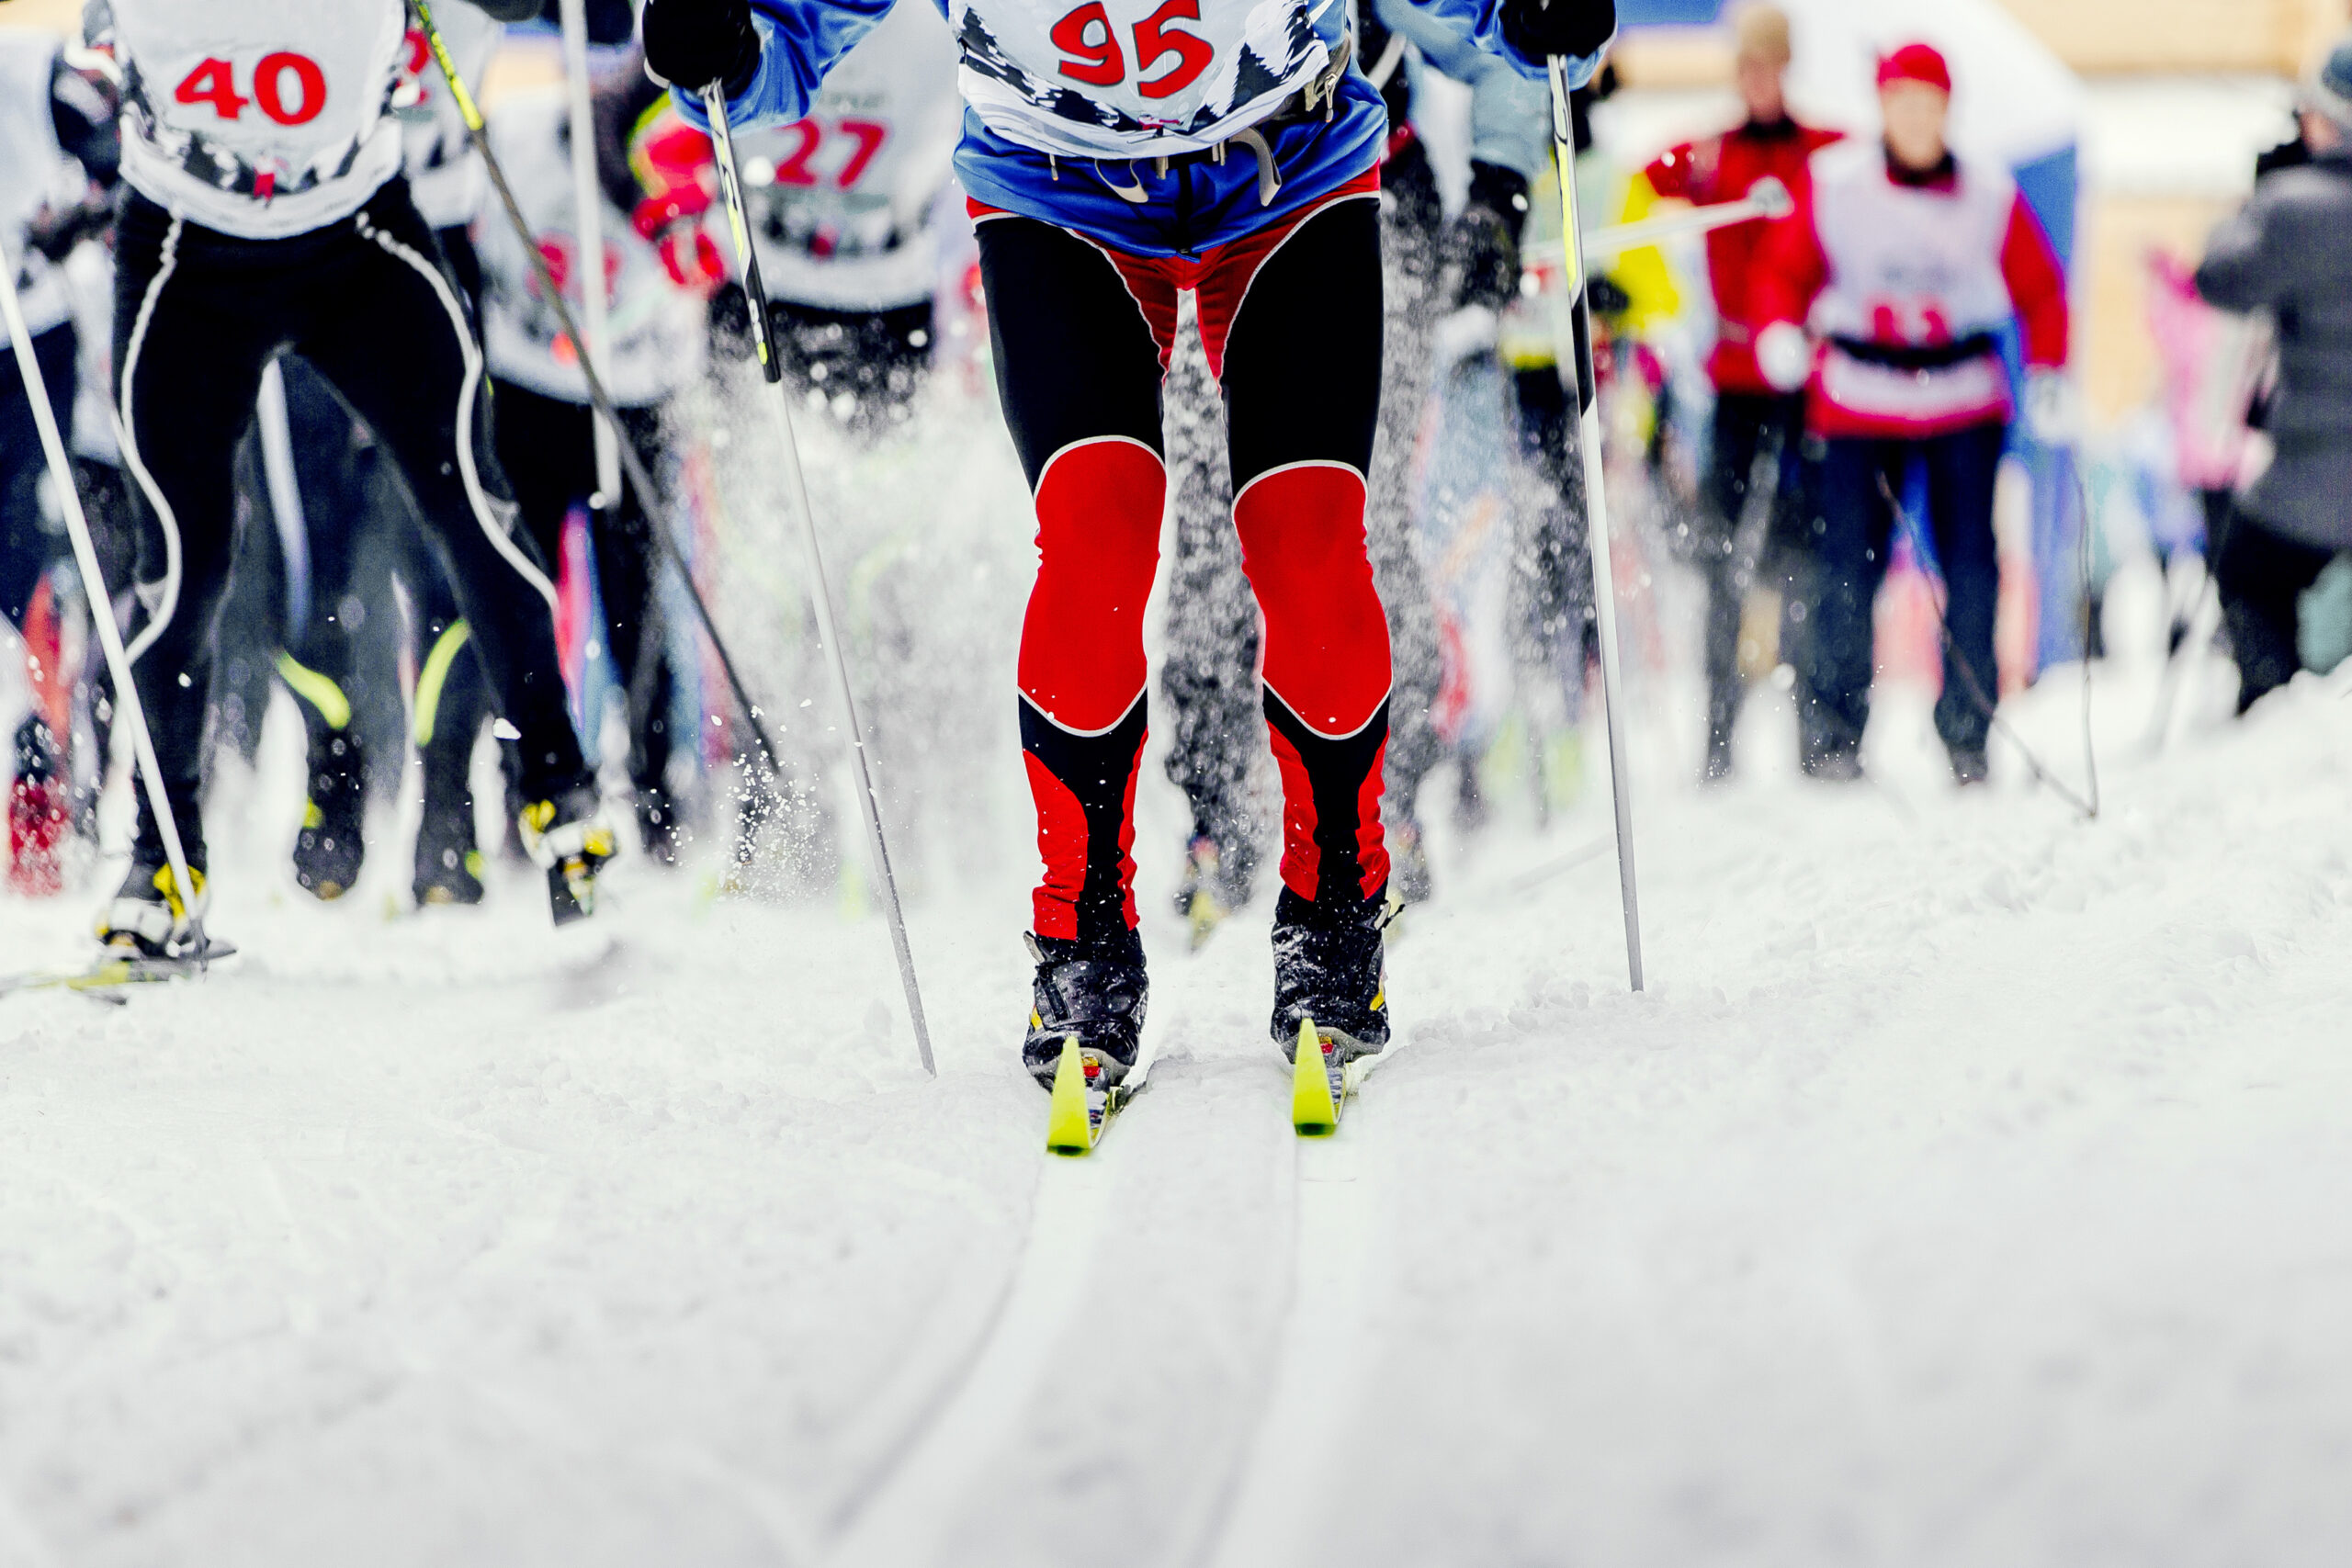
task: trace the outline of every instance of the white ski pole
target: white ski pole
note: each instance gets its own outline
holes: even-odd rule
[[[130,729],[138,772],[143,779],[149,806],[184,908],[188,913],[190,944],[200,964],[209,949],[197,911],[198,893],[167,795],[128,657],[114,615],[113,604],[74,482],[70,458],[38,367],[17,289],[16,264],[0,241],[0,307],[66,523],[101,648],[115,683],[115,698]]]
[[[831,657],[858,797],[865,818],[875,874],[881,890],[913,1026],[925,1068],[936,1072],[902,912],[844,650],[837,632],[821,552],[790,411],[790,395],[773,338],[767,299],[751,234],[723,86],[713,82],[699,93],[710,121],[717,164],[733,242],[741,269],[753,342],[765,379],[776,389],[772,402],[778,421],[779,448],[786,463],[786,492],[800,533],[820,637]]]
[[[597,167],[597,150],[588,69],[588,37],[584,0],[560,0],[560,25],[569,98],[570,152],[574,199],[575,275],[581,281],[584,307],[582,321],[586,342],[573,345],[600,378],[606,374],[608,340],[605,257],[602,220],[604,207]],[[598,412],[592,414],[598,495],[594,504],[598,511],[616,511],[621,502],[621,476],[617,449],[620,434]]]
[[[1702,235],[1749,222],[1776,220],[1794,211],[1793,197],[1777,181],[1761,181],[1756,194],[1736,201],[1705,205],[1598,230],[1583,236],[1583,254],[1589,261],[1607,260],[1626,252],[1677,238]],[[1558,243],[1540,243],[1527,247],[1526,259],[1533,263],[1555,262],[1566,249]]]
[[[1565,57],[1553,56],[1549,62],[1555,160],[1562,203],[1563,262],[1569,282],[1580,434],[1580,453],[1591,559],[1628,965],[1632,990],[1641,992],[1645,986],[1611,544],[1603,468],[1603,434],[1597,395],[1589,298],[1589,270],[1586,265],[1577,203],[1571,102]]]

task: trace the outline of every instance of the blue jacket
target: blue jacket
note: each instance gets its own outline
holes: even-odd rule
[[[1170,159],[1164,175],[1154,161],[1054,157],[991,131],[968,109],[954,167],[967,194],[984,204],[1061,226],[1127,254],[1148,257],[1190,256],[1238,239],[1308,207],[1377,164],[1387,131],[1387,115],[1381,98],[1351,60],[1330,114],[1265,128],[1281,184],[1271,203],[1260,201],[1258,164],[1247,148],[1232,146],[1221,161],[1195,152]],[[797,120],[806,115],[827,72],[888,12],[894,0],[751,0],[764,48],[757,73],[727,107],[729,126],[744,127]],[[1541,81],[1546,62],[1518,56],[1501,39],[1501,0],[1386,0],[1387,8],[1408,6],[1419,14],[1413,37],[1451,38],[1457,51],[1475,50],[1500,57],[1523,79]],[[1326,0],[1312,22],[1328,45],[1336,48],[1346,23],[1340,0]],[[1600,64],[1599,57],[1571,62],[1571,85],[1588,82]],[[696,125],[707,125],[698,98],[679,92],[681,109]],[[934,0],[946,17],[948,0]]]

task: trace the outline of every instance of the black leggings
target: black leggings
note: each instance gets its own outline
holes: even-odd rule
[[[636,487],[624,480],[619,509],[592,513],[594,556],[612,665],[628,695],[631,783],[640,793],[662,784],[672,751],[667,723],[673,681],[653,597],[659,552]],[[571,507],[596,491],[593,412],[588,406],[549,398],[503,380],[496,382],[495,432],[499,453],[514,487],[525,525],[547,559],[559,559],[563,527]],[[621,409],[622,432],[657,483],[667,460],[659,409]]]
[[[395,459],[455,585],[502,710],[521,735],[519,765],[527,799],[546,798],[589,781],[566,709],[554,638],[551,584],[512,530],[512,501],[486,438],[486,389],[462,304],[440,266],[435,239],[396,178],[352,218],[288,241],[248,241],[203,230],[134,195],[118,227],[117,395],[125,427],[125,456],[144,502],[136,675],[178,829],[194,859],[202,854],[197,799],[215,622],[227,583],[234,530],[232,454],[252,416],[264,365],[280,350],[297,350],[343,395]],[[140,853],[155,853],[141,798]]]
[[[1134,952],[1133,795],[1146,728],[1142,614],[1156,571],[1166,484],[1160,397],[1182,290],[1195,293],[1207,355],[1223,389],[1242,560],[1265,621],[1262,700],[1285,793],[1281,919],[1355,919],[1385,895],[1387,859],[1378,815],[1390,680],[1388,636],[1365,547],[1364,510],[1381,374],[1381,267],[1377,207],[1368,180],[1292,221],[1188,260],[1128,257],[1039,221],[998,214],[978,225],[1000,389],[1008,423],[1035,495],[1041,570],[1027,612],[1020,658],[1021,722],[1046,870],[1034,901],[1036,932],[1104,952]]]
[[[2311,545],[2270,528],[2240,509],[2228,524],[2214,570],[2233,654],[2241,675],[2238,712],[2244,713],[2267,694],[2289,682],[2303,665],[2299,649],[2300,601],[2339,553],[2335,549]]]

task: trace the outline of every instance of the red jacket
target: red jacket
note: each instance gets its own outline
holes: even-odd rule
[[[1900,175],[1879,145],[1850,141],[1817,155],[1795,212],[1770,226],[1759,254],[1751,296],[1761,327],[1782,321],[1804,323],[1820,342],[1810,385],[1809,424],[1820,435],[1922,438],[2012,418],[2008,377],[1993,342],[2014,318],[2022,329],[2025,359],[2032,367],[2063,367],[2068,357],[2070,323],[2064,276],[2043,228],[2006,169],[1961,158],[1927,178]]]
[[[1776,177],[1795,196],[1806,189],[1809,160],[1815,152],[1840,140],[1840,134],[1784,119],[1768,126],[1752,121],[1724,134],[1675,147],[1649,165],[1643,175],[1657,196],[1705,206],[1744,199],[1762,177]],[[1710,277],[1720,322],[1719,337],[1709,362],[1710,373],[1719,391],[1765,394],[1772,390],[1756,366],[1753,333],[1765,323],[1756,313],[1750,288],[1754,260],[1768,226],[1753,221],[1717,230],[1707,236]]]

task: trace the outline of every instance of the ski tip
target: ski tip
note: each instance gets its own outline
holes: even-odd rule
[[[1311,1019],[1303,1019],[1301,1023],[1294,1066],[1293,1119],[1295,1132],[1302,1136],[1317,1137],[1330,1135],[1336,1129],[1338,1116],[1322,1043]]]
[[[1046,1147],[1049,1153],[1068,1156],[1085,1156],[1093,1146],[1093,1129],[1089,1107],[1083,1058],[1076,1034],[1067,1035],[1053,1082]]]

